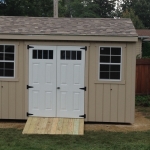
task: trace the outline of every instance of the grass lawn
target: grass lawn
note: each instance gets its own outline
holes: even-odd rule
[[[83,136],[56,135],[22,135],[22,130],[12,129],[0,129],[0,150],[150,150],[150,131],[144,132],[136,132],[122,133],[101,131],[97,132],[85,132],[85,135]]]
[[[150,119],[150,107],[146,107],[136,106],[136,108],[139,112],[143,112],[142,113],[146,118]]]

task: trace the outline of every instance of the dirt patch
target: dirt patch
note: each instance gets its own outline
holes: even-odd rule
[[[144,117],[141,112],[136,111],[135,116],[135,123],[131,125],[116,125],[106,124],[108,125],[104,124],[106,125],[100,124],[86,124],[85,126],[85,130],[87,131],[91,130],[89,131],[95,131],[102,130],[106,131],[119,132],[124,132],[139,131],[145,131],[150,130],[150,120]]]
[[[150,130],[150,119],[145,118],[142,114],[141,112],[137,112],[136,110],[135,117],[135,123],[132,125],[120,125],[104,124],[85,124],[85,131],[97,131],[102,130],[116,132],[123,132],[140,131],[145,131]],[[25,122],[19,122],[15,121],[11,122],[5,121],[0,121],[0,128],[10,128],[23,129],[25,125]]]

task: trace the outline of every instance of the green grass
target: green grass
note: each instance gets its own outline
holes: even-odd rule
[[[122,133],[101,131],[97,132],[85,132],[85,136],[77,136],[57,135],[22,135],[22,130],[12,129],[0,129],[0,150],[150,150],[150,131],[144,132],[136,132]]]
[[[136,109],[143,114],[146,118],[150,119],[150,107],[146,107],[136,106]]]

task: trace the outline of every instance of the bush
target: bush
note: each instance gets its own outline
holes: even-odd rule
[[[136,96],[135,99],[135,105],[138,106],[150,107],[150,95],[143,95],[141,96]]]

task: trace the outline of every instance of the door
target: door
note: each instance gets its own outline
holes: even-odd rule
[[[79,89],[84,87],[84,74],[85,54],[85,50],[81,50],[80,48],[82,47],[73,47],[65,46],[63,47],[58,47],[57,50],[57,96],[57,116],[60,117],[64,117],[79,118],[79,116],[84,114],[84,90]]]
[[[29,48],[29,85],[34,87],[29,89],[29,112],[35,116],[50,117],[59,117],[76,118],[80,118],[80,115],[84,115],[84,90],[80,89],[84,87],[84,76],[85,54],[85,50],[81,50],[79,46],[33,46],[34,48]]]
[[[33,86],[33,88],[30,88],[29,91],[29,113],[33,114],[35,116],[51,117],[56,116],[56,47],[52,46],[32,46],[35,48],[30,48],[29,51],[29,86]]]

